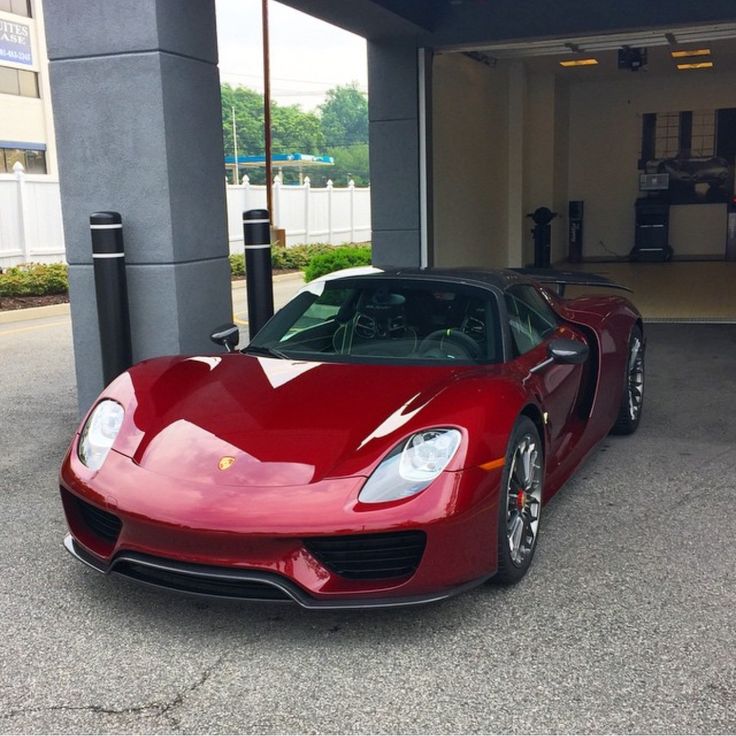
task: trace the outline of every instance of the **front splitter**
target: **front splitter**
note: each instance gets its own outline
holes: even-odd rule
[[[237,600],[249,602],[293,602],[306,609],[317,610],[341,610],[387,608],[429,604],[448,599],[480,585],[488,580],[492,574],[437,593],[407,597],[318,599],[309,595],[289,580],[274,573],[190,564],[157,558],[132,552],[120,552],[108,566],[90,553],[74,539],[70,533],[64,539],[64,546],[71,555],[84,564],[102,574],[114,573],[147,586],[191,596],[225,600]],[[132,567],[136,569],[147,568],[153,574],[175,576],[180,580],[190,579],[193,587],[206,581],[208,586],[217,588],[219,581],[223,592],[202,592],[184,587],[141,579],[123,571]],[[231,590],[239,584],[247,585],[268,586],[281,596],[238,595]]]

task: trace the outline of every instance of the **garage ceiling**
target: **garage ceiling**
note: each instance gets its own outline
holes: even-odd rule
[[[622,78],[632,73],[618,68],[618,49],[627,46],[634,48],[643,47],[648,49],[648,66],[636,73],[644,75],[665,75],[678,73],[676,63],[684,61],[700,61],[701,59],[674,59],[671,52],[705,48],[712,52],[706,58],[714,63],[713,70],[698,70],[698,73],[736,71],[736,23],[693,27],[670,27],[643,32],[580,37],[576,36],[535,41],[489,44],[471,47],[464,46],[447,49],[443,53],[460,51],[481,54],[491,65],[496,61],[523,59],[527,68],[534,73],[554,73],[575,80]],[[564,68],[559,65],[561,60],[596,58],[598,65]]]

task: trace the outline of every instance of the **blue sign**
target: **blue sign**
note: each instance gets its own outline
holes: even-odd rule
[[[33,66],[30,31],[29,26],[0,18],[0,64],[6,62],[26,66]]]

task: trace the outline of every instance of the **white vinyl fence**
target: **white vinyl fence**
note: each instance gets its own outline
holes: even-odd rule
[[[18,161],[14,166],[14,174],[0,174],[0,267],[13,265],[24,262],[64,262],[65,254],[60,201],[59,183],[42,175],[26,175],[22,165]]]
[[[0,174],[0,268],[27,262],[64,262],[65,256],[60,201],[59,182],[46,176],[26,174],[21,163],[15,163],[13,174]],[[273,185],[274,219],[277,227],[286,229],[287,245],[318,242],[337,244],[348,242],[362,242],[370,240],[370,188],[356,188],[353,182],[346,188],[335,188],[330,181],[326,188],[312,188],[308,178],[300,185],[283,185],[277,176]],[[242,211],[266,207],[265,186],[250,185],[246,176],[242,185],[227,186],[228,232],[231,253],[240,252],[243,245]]]
[[[298,244],[321,242],[335,244],[350,242],[364,242],[371,239],[370,188],[357,188],[351,180],[347,188],[335,188],[330,180],[325,188],[312,188],[308,176],[302,185],[283,185],[278,175],[274,180],[273,190],[274,224],[286,230],[287,246]],[[227,186],[228,229],[231,252],[239,252],[243,244],[242,212],[251,209],[266,207],[266,186],[250,185],[247,175],[241,185]]]

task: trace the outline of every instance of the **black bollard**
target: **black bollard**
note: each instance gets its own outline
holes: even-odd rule
[[[256,209],[243,212],[244,241],[249,332],[250,340],[273,315],[274,311],[269,212],[263,209]]]
[[[132,351],[121,215],[116,212],[95,212],[90,217],[90,224],[96,295],[104,382],[108,384],[117,376],[132,365]]]

